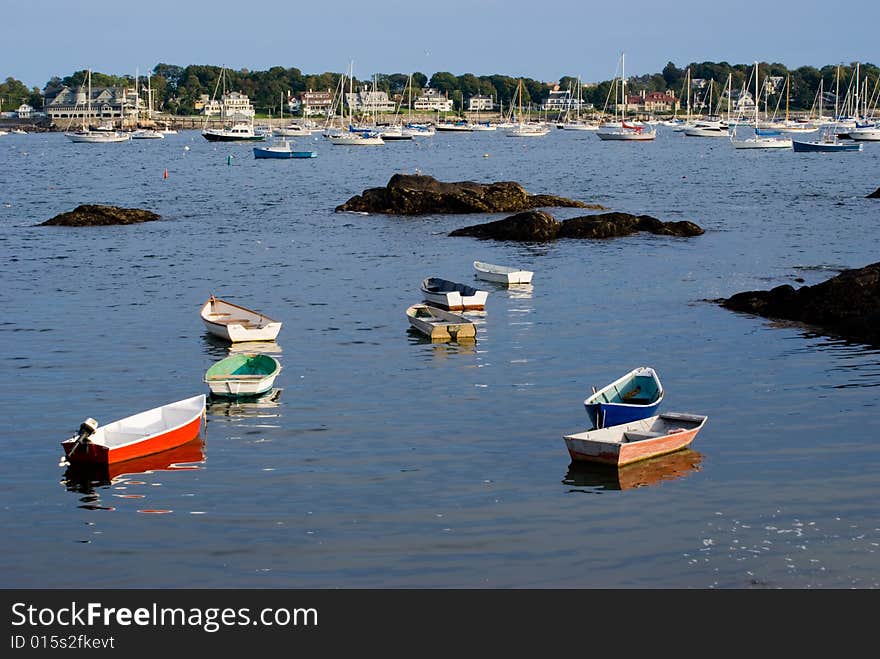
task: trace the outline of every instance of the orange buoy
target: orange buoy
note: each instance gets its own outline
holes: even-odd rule
[[[163,179],[167,179],[168,177],[168,171],[166,167],[164,170],[163,177]]]

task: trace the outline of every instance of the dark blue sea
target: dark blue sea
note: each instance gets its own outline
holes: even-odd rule
[[[210,144],[196,131],[111,145],[73,144],[58,133],[0,137],[0,338],[3,348],[0,413],[4,425],[1,582],[8,588],[719,588],[876,588],[880,583],[880,350],[788,324],[731,312],[710,301],[746,290],[819,283],[843,270],[879,261],[880,201],[864,198],[880,184],[880,144],[867,143],[862,153],[822,154],[734,150],[725,139],[690,138],[663,128],[653,143],[601,142],[594,134],[556,130],[542,139],[512,139],[500,133],[448,134],[373,148],[334,147],[317,134],[296,143],[319,153],[311,160],[254,160],[250,145]],[[206,335],[198,310],[211,293],[283,321],[277,342],[266,347],[284,366],[271,397],[256,403],[211,404],[204,441],[178,461],[108,478],[71,477],[59,463],[61,446],[87,416],[104,423],[207,391],[203,372],[230,349]],[[707,231],[688,240],[644,234],[609,240],[522,244],[447,237],[451,230],[504,217],[500,215],[401,217],[334,213],[334,207],[368,187],[383,186],[395,172],[424,173],[445,181],[519,181],[531,193],[551,193],[665,220],[692,220]],[[571,466],[562,435],[588,428],[583,401],[590,391],[643,364],[656,368],[667,392],[662,409],[708,415],[708,422],[688,450],[643,465],[611,470]],[[473,260],[533,269],[533,286],[514,290],[492,285],[474,345],[432,344],[410,330],[404,309],[420,300],[419,283],[429,275],[474,284]],[[42,227],[37,224],[86,202],[154,209],[163,219],[138,225],[91,228]],[[561,220],[585,213],[571,208],[550,210]]]

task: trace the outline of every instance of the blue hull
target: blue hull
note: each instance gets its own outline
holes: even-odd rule
[[[661,401],[656,403],[649,405],[622,405],[611,403],[598,403],[585,405],[588,416],[594,428],[603,428],[632,422],[656,415]]]
[[[282,159],[305,158],[313,158],[317,156],[317,153],[312,151],[273,151],[256,147],[253,149],[254,153],[254,157],[258,159]]]
[[[793,151],[800,152],[827,152],[850,151],[862,151],[862,145],[858,143],[832,143],[810,142],[801,142],[792,140]]]

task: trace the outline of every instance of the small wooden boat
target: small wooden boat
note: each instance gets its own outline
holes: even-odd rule
[[[423,280],[421,288],[425,301],[451,311],[484,310],[488,293],[466,285],[435,277],[430,277]]]
[[[201,431],[201,424],[206,412],[206,397],[204,393],[196,396],[151,409],[100,427],[94,419],[89,418],[81,424],[77,435],[61,443],[65,453],[62,463],[108,464],[143,457],[180,446],[198,437]]]
[[[473,265],[477,277],[484,280],[508,284],[528,284],[532,282],[533,272],[512,267],[499,265],[490,264],[474,260]]]
[[[453,340],[463,342],[476,340],[476,331],[474,323],[464,317],[430,305],[420,303],[411,306],[405,311],[411,326],[433,340],[444,341],[449,341]]]
[[[283,323],[255,311],[212,296],[204,304],[200,313],[202,319],[208,331],[214,335],[232,342],[251,341],[275,341]]]
[[[689,445],[706,422],[708,416],[679,413],[666,413],[623,424],[564,436],[565,443],[572,460],[607,464],[621,466],[677,451]]]
[[[212,394],[222,397],[231,398],[258,396],[270,391],[281,368],[279,361],[270,355],[259,353],[243,353],[230,356],[215,363],[207,370],[204,380],[208,384]]]
[[[664,393],[659,378],[652,367],[638,367],[597,391],[594,386],[594,392],[584,400],[585,408],[594,428],[600,428],[618,425],[649,417],[655,414],[663,399]]]

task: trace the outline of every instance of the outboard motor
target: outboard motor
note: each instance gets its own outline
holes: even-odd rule
[[[89,440],[88,438],[95,432],[98,427],[98,422],[92,418],[88,418],[81,423],[73,444],[69,452],[64,456],[63,456],[58,466],[64,466],[70,462],[66,459],[73,454],[81,444],[87,444]]]

